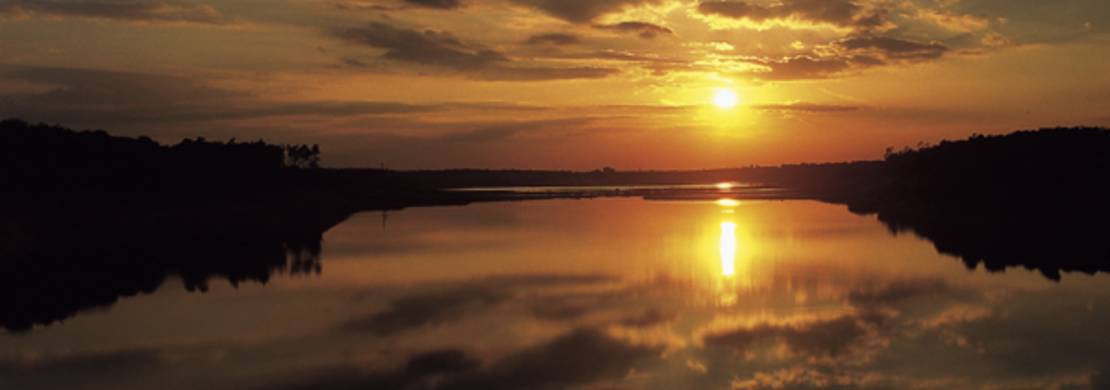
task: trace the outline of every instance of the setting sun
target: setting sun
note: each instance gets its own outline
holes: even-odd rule
[[[722,109],[730,109],[736,106],[739,100],[735,92],[729,89],[722,88],[717,90],[713,100],[714,105]]]

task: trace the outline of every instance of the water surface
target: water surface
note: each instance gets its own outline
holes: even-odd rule
[[[1098,388],[1110,373],[1110,279],[1105,275],[1064,274],[1059,283],[1018,267],[999,273],[967,269],[962,261],[938,253],[929,241],[907,234],[893,234],[872,216],[850,214],[844,206],[809,201],[663,202],[620,198],[493,203],[357,214],[325,233],[319,272],[282,272],[263,283],[231,283],[214,276],[204,292],[188,291],[182,278],[172,278],[150,294],[140,293],[28,331],[0,333],[0,388],[228,389],[375,388],[520,389],[524,388],[649,389],[711,388]]]

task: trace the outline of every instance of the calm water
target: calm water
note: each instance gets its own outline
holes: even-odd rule
[[[479,204],[463,207],[421,208],[399,212],[358,214],[324,234],[322,272],[276,275],[268,282],[233,285],[215,278],[206,293],[187,292],[181,279],[170,279],[153,293],[121,298],[116,304],[80,312],[62,322],[18,333],[0,333],[0,388],[224,389],[345,388],[520,389],[524,388],[647,389],[714,388],[1087,388],[1107,383],[1110,369],[1110,277],[1067,273],[1059,283],[1020,268],[998,273],[967,269],[959,260],[937,253],[930,242],[910,235],[893,235],[873,217],[853,215],[842,206],[807,201],[699,202],[653,202],[634,199],[595,199]]]

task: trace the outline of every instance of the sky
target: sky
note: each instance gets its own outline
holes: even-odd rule
[[[1110,2],[1099,0],[353,0],[0,0],[0,115],[175,143],[187,137],[321,144],[323,164],[331,167],[599,169],[695,169],[881,158],[884,149],[1048,126],[1110,125]],[[720,94],[737,99],[734,108],[713,104]]]

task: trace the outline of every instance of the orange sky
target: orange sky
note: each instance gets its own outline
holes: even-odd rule
[[[0,8],[0,115],[150,137],[170,143],[192,136],[322,144],[326,166],[532,168],[695,168],[879,158],[884,148],[1040,126],[1110,124],[1110,24],[1110,3],[1103,0],[777,0],[773,1],[577,0],[234,0],[176,1],[116,0],[5,0]],[[741,104],[728,110],[712,105],[714,94],[723,88],[737,93]]]

